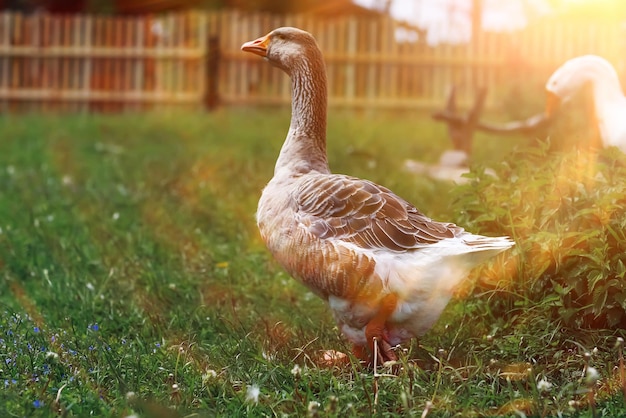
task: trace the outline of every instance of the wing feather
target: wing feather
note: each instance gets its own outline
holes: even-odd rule
[[[321,239],[340,239],[370,249],[380,248],[401,252],[430,245],[446,238],[451,238],[463,232],[462,228],[450,223],[442,223],[431,220],[412,205],[396,195],[388,189],[369,181],[348,176],[328,174],[320,174],[304,178],[295,196],[297,204],[298,219],[311,233]]]

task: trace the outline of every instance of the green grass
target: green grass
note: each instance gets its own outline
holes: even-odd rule
[[[619,360],[614,331],[572,330],[522,303],[505,315],[492,311],[490,294],[476,294],[451,304],[435,328],[419,342],[406,347],[397,376],[376,377],[355,365],[341,369],[318,368],[315,360],[323,349],[348,350],[323,303],[284,273],[271,258],[257,235],[254,214],[260,191],[269,179],[288,124],[288,111],[243,109],[205,114],[161,114],[113,116],[3,116],[0,131],[0,416],[235,416],[420,416],[427,409],[427,416],[592,416],[587,388],[581,374],[586,363],[600,371],[600,384],[594,387],[597,415],[616,416],[626,413],[616,370]],[[334,111],[329,121],[329,155],[333,171],[369,178],[390,187],[436,219],[457,221],[463,217],[454,208],[454,188],[449,184],[409,175],[400,170],[404,157],[433,161],[449,144],[443,127],[422,114],[362,114]],[[522,147],[529,141],[519,138],[501,140],[479,135],[475,143],[477,165],[503,161],[514,147]],[[549,392],[539,393],[536,382],[546,378],[553,386]]]

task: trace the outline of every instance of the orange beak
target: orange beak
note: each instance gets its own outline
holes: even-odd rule
[[[556,113],[559,108],[561,104],[561,99],[555,94],[549,91],[547,91],[546,106],[545,113],[548,118],[550,118]]]
[[[241,47],[241,50],[252,53],[258,55],[262,57],[266,57],[267,53],[267,49],[270,41],[270,36],[269,34],[255,40],[244,43]]]

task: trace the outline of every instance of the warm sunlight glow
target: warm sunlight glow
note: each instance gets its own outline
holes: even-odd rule
[[[623,19],[626,11],[625,2],[618,0],[562,0],[562,9],[563,9],[577,16],[600,17],[604,16],[608,19]]]

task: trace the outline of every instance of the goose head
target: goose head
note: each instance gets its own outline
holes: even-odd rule
[[[594,94],[606,92],[611,94],[611,89],[615,89],[619,92],[619,80],[616,71],[608,61],[601,57],[593,55],[584,55],[568,60],[551,75],[546,84],[547,98],[546,113],[548,117],[552,116],[562,103],[568,102],[570,100],[587,85],[591,84],[594,90]]]
[[[273,65],[281,69],[290,75],[296,69],[308,67],[307,63],[316,58],[321,59],[321,53],[313,36],[309,33],[300,29],[292,27],[282,27],[274,30],[267,34],[255,40],[244,43],[241,47],[242,51],[250,52],[265,58]]]

